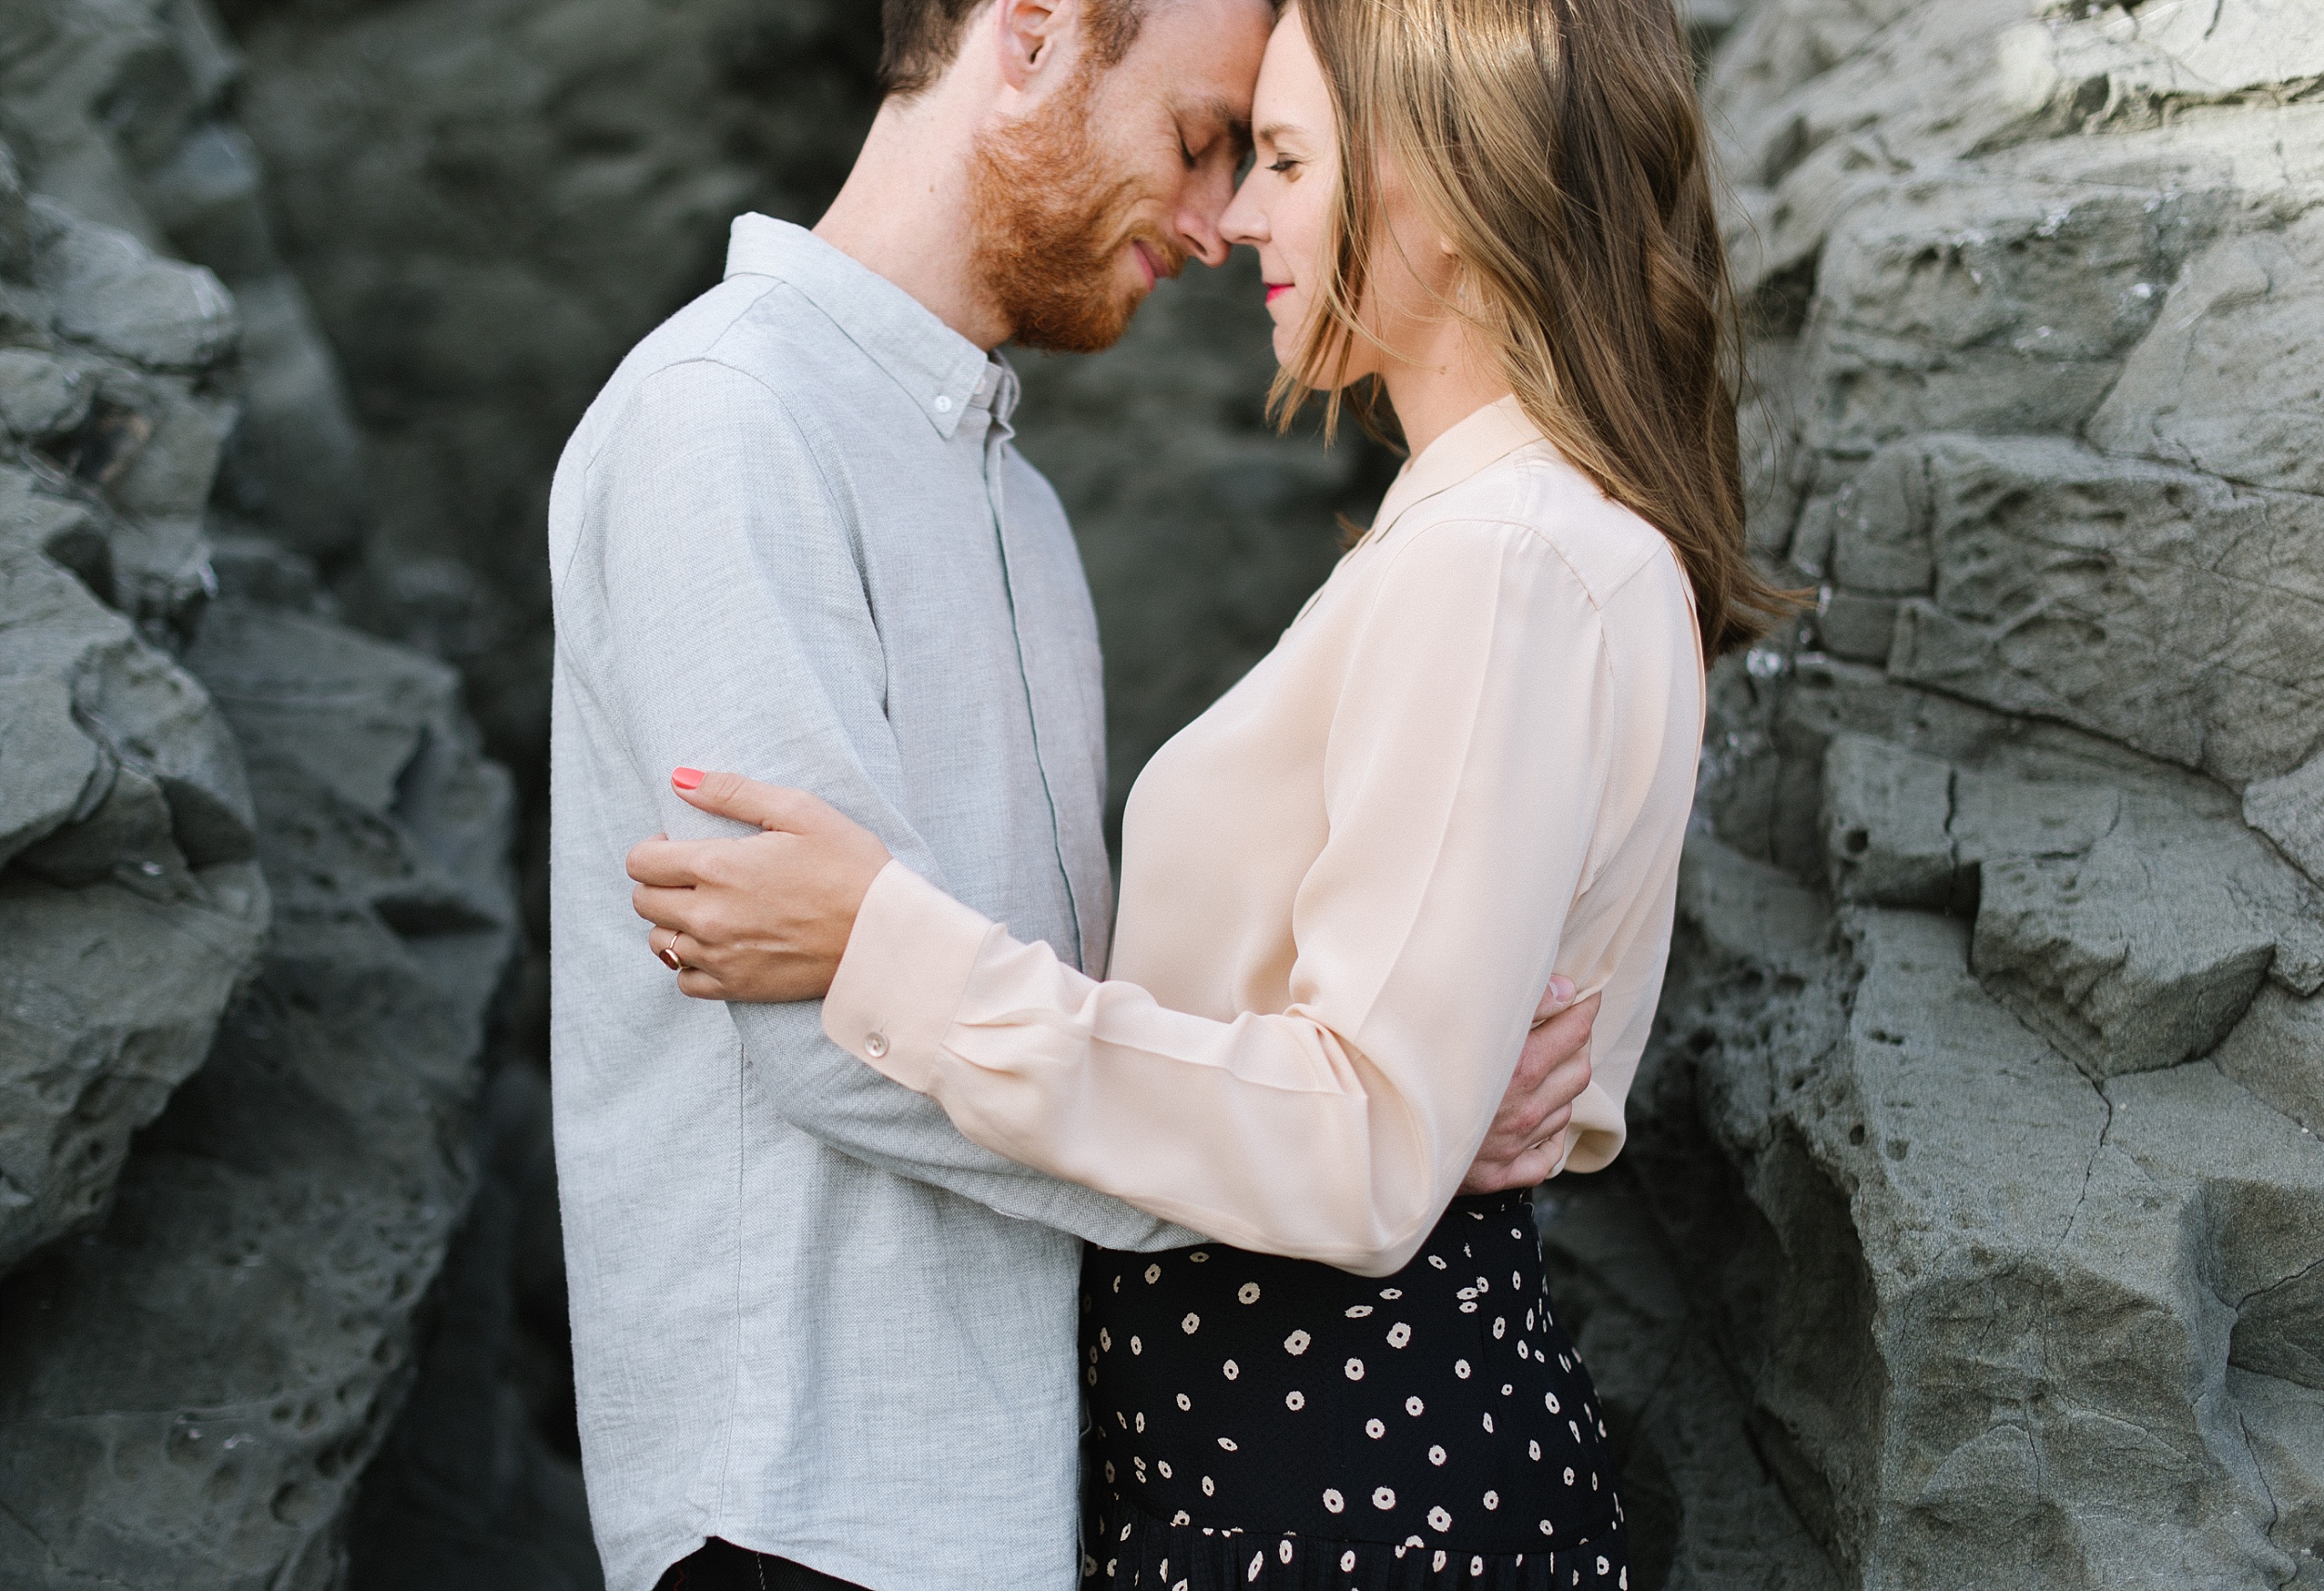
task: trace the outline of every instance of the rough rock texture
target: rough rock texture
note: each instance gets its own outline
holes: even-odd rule
[[[511,928],[505,869],[508,781],[480,756],[457,706],[457,679],[441,665],[310,617],[227,603],[209,613],[187,662],[219,701],[246,753],[259,813],[259,862],[275,888],[275,930],[260,978],[229,1015],[206,1062],[138,1142],[105,1228],[10,1280],[0,1296],[0,1556],[21,1585],[120,1584],[329,1587],[342,1573],[340,1531],[352,1489],[407,1387],[416,1311],[433,1282],[475,1184],[469,1137],[482,1015],[507,962]]]
[[[20,0],[1,9],[0,220],[0,1586],[331,1586],[341,1579],[350,1489],[408,1388],[415,1335],[476,1183],[470,1137],[488,1014],[514,943],[508,780],[482,757],[451,669],[341,625],[304,549],[348,538],[362,494],[335,366],[267,243],[245,147],[220,113],[233,62],[199,5]],[[217,269],[169,257],[197,235]]]
[[[268,890],[251,861],[254,822],[240,757],[220,717],[195,683],[71,575],[35,552],[0,552],[0,940],[11,947],[0,980],[0,1269],[99,1220],[135,1133],[201,1063],[229,997],[253,966],[268,916]]]
[[[1817,600],[1805,620],[1721,667],[1670,984],[1633,1102],[1633,1144],[1616,1170],[1544,1201],[1567,1308],[1620,1424],[1644,1586],[2267,1587],[2324,1582],[2324,507],[2316,352],[2323,334],[2324,7],[2304,0],[2025,7],[2024,0],[1763,0],[1718,50],[1708,81],[1736,191],[1735,246],[1754,318],[1754,545]]]
[[[269,890],[253,861],[256,821],[242,756],[224,718],[198,683],[170,655],[203,592],[201,513],[231,405],[217,394],[237,324],[231,301],[208,271],[156,257],[128,234],[85,221],[45,197],[28,196],[13,157],[0,150],[0,1270],[101,1220],[135,1134],[203,1061],[223,1008],[255,966],[269,918]]]
[[[592,1591],[601,1584],[578,1469],[565,1455],[574,1446],[570,1360],[556,1353],[566,1331],[566,1302],[546,1080],[529,1067],[512,1064],[496,1072],[487,1096],[481,1148],[485,1181],[442,1282],[441,1312],[409,1403],[386,1450],[366,1476],[350,1527],[353,1591],[442,1591],[466,1585],[483,1591]],[[562,1440],[543,1440],[561,1423]]]

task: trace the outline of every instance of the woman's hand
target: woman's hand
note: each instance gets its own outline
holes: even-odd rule
[[[1602,997],[1595,993],[1575,1002],[1572,983],[1559,976],[1543,997],[1509,1089],[1473,1164],[1459,1188],[1461,1194],[1485,1194],[1534,1186],[1550,1177],[1564,1159],[1574,1105],[1591,1080],[1591,1041]]]
[[[825,995],[845,952],[861,902],[891,855],[877,837],[811,794],[754,782],[738,774],[680,769],[671,781],[680,796],[701,810],[758,825],[764,833],[745,837],[694,841],[648,840],[635,847],[627,860],[636,912],[654,926],[647,935],[650,951],[678,973],[680,992],[696,999],[780,1004]]]

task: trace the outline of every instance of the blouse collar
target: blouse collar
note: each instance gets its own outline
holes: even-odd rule
[[[1382,538],[1406,511],[1425,500],[1462,483],[1522,447],[1545,440],[1513,394],[1484,407],[1451,427],[1403,467],[1384,497],[1366,541]]]

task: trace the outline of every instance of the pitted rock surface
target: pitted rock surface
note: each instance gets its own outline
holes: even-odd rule
[[[33,552],[0,553],[0,1269],[102,1220],[134,1135],[158,1113],[173,1090],[201,1065],[222,1011],[255,963],[268,923],[268,888],[252,861],[254,819],[240,755],[223,718],[192,679],[62,570]]]
[[[423,1314],[477,1185],[469,1137],[488,1022],[515,940],[507,775],[482,760],[452,670],[344,627],[311,551],[348,546],[361,487],[335,362],[268,242],[222,112],[234,61],[206,7],[25,0],[0,15],[0,1551],[5,1586],[337,1586],[353,1488],[407,1393]]]
[[[214,691],[246,752],[258,813],[259,864],[277,884],[274,930],[258,980],[228,1015],[205,1064],[139,1140],[105,1228],[20,1275],[0,1296],[0,1508],[19,1539],[0,1555],[38,1554],[52,1568],[15,1583],[47,1587],[90,1583],[330,1587],[344,1574],[339,1529],[354,1486],[408,1387],[416,1308],[435,1280],[474,1184],[470,1135],[483,1015],[508,961],[513,912],[500,856],[509,824],[507,776],[481,759],[442,665],[303,616],[230,606],[211,615],[187,664]]]

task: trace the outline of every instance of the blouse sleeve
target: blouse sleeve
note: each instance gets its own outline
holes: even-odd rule
[[[1505,1091],[1585,871],[1612,750],[1612,678],[1599,612],[1553,545],[1523,525],[1452,520],[1423,528],[1393,551],[1354,638],[1324,759],[1327,838],[1295,895],[1289,1008],[1222,1022],[1165,1008],[1138,986],[1091,980],[891,862],[866,897],[823,1012],[827,1034],[888,1076],[937,1099],[965,1137],[1001,1154],[1232,1243],[1382,1276],[1407,1263],[1457,1190]]]

